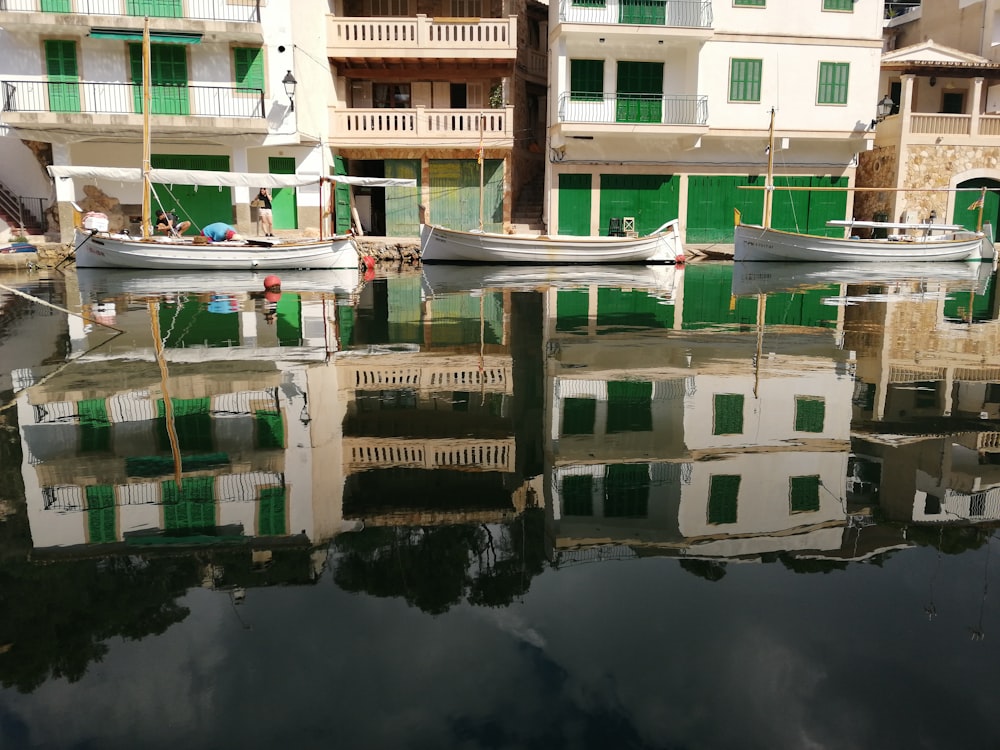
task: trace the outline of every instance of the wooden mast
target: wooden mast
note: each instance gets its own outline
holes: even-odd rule
[[[150,201],[151,186],[149,176],[151,164],[150,123],[151,93],[151,74],[149,24],[149,17],[145,16],[144,23],[142,45],[142,101],[143,123],[142,186],[142,210],[141,223],[143,239],[148,239],[150,235],[151,208]]]
[[[769,138],[767,154],[768,154],[767,171],[765,186],[763,224],[764,228],[770,228],[771,222],[774,182],[773,168],[774,164],[774,134],[775,108],[772,107],[770,113]]]
[[[484,118],[481,113],[479,118],[480,143],[478,155],[479,169],[479,228],[480,232],[484,232],[484,168]]]

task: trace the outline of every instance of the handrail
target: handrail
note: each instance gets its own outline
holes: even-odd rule
[[[559,98],[558,122],[609,124],[616,123],[686,125],[705,126],[708,121],[708,97],[702,95],[594,93],[588,92],[563,92]]]
[[[247,2],[218,2],[214,0],[185,0],[181,14],[177,16],[158,11],[156,3],[142,3],[142,13],[128,13],[128,4],[118,0],[71,0],[70,10],[64,12],[54,11],[39,11],[39,0],[5,0],[0,6],[0,11],[27,13],[44,13],[51,16],[64,15],[97,15],[130,17],[140,20],[147,15],[153,18],[177,18],[197,20],[212,20],[253,23],[261,23],[260,0],[251,0]]]

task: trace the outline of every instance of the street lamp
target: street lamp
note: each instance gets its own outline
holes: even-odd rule
[[[872,128],[873,128],[891,114],[895,104],[889,95],[885,94],[881,100],[877,103],[876,110],[876,119],[872,121]]]
[[[290,70],[288,70],[282,80],[285,92],[289,99],[290,103],[290,111],[294,111],[294,95],[297,82]]]

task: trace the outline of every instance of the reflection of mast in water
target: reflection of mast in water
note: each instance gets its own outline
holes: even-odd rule
[[[161,376],[161,383],[164,405],[165,424],[174,463],[175,479],[178,493],[182,493],[182,461],[179,449],[179,442],[174,421],[173,404],[168,391],[168,372],[163,350],[163,343],[159,326],[158,312],[159,310],[158,303],[151,298],[148,304],[156,357]]]
[[[924,606],[924,611],[927,615],[929,620],[933,620],[937,615],[937,611],[934,602],[934,586],[940,568],[944,531],[943,524],[939,529],[939,541],[937,547],[937,555],[934,572],[931,578],[930,587],[930,598],[928,604]]]
[[[988,585],[989,569],[991,546],[995,531],[987,538],[984,572],[983,590],[980,605],[977,625],[974,627],[970,627],[971,636],[971,640],[976,641],[981,641],[986,637],[983,628],[983,619],[984,609],[988,591]]]

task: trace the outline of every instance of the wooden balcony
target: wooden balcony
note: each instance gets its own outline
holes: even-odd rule
[[[515,60],[517,53],[517,39],[516,16],[505,18],[459,18],[437,19],[418,14],[414,17],[365,17],[347,18],[329,15],[327,24],[328,56],[331,60],[342,62],[365,59],[426,60],[448,59],[463,60]],[[461,77],[461,71],[453,71],[457,77]]]
[[[513,106],[495,109],[444,109],[417,107],[406,109],[331,109],[331,145],[342,147],[385,147],[386,142],[398,147],[438,147],[457,148],[478,147],[481,141],[490,149],[513,148]]]

